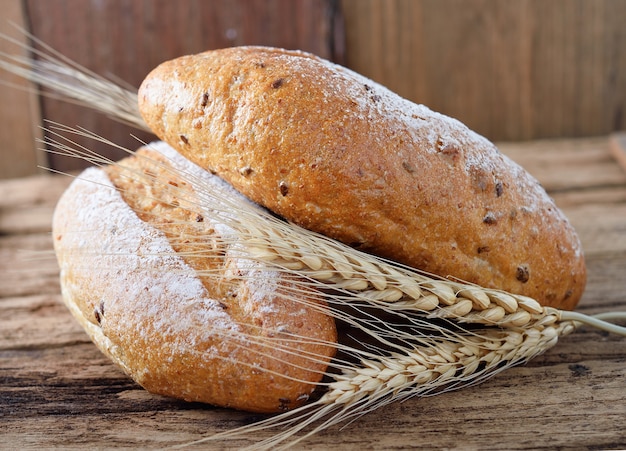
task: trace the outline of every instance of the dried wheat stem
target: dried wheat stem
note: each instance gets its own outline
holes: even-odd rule
[[[119,80],[114,81],[105,78],[93,72],[69,59],[32,35],[23,30],[21,31],[44,50],[40,51],[5,35],[0,35],[0,39],[12,42],[36,56],[38,59],[18,56],[0,52],[0,68],[50,90],[43,93],[47,96],[60,99],[99,111],[118,121],[125,123],[142,130],[150,131],[139,113],[136,89],[129,86],[122,86]]]

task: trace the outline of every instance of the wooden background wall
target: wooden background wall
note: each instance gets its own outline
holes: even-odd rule
[[[457,118],[494,141],[601,135],[626,128],[626,0],[177,0],[0,0],[0,32],[24,39],[7,21],[15,22],[66,55],[100,74],[114,74],[136,87],[151,68],[166,59],[211,48],[248,44],[265,44],[307,50],[361,72],[406,97]],[[34,173],[38,164],[63,170],[74,169],[78,166],[36,150],[42,118],[87,128],[124,145],[136,148],[132,130],[83,109],[0,85],[0,178],[22,176]],[[0,51],[19,54],[19,47],[0,40]],[[2,72],[0,78],[5,83],[23,83]]]

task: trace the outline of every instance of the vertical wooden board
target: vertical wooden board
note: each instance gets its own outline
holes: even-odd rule
[[[623,31],[626,18],[626,2],[577,0],[560,0],[548,2],[534,1],[531,13],[533,23],[531,73],[533,90],[532,94],[533,128],[535,137],[570,136],[579,136],[608,133],[624,126],[614,119],[614,110],[626,107],[626,83],[619,87],[616,81],[626,70],[626,36]]]
[[[109,0],[105,2],[97,0],[26,0],[33,34],[70,58],[102,75],[113,74],[136,88],[149,71],[161,62],[181,55],[200,52],[208,49],[251,44],[268,45],[307,50],[329,59],[333,56],[332,22],[334,10],[333,0],[216,0],[212,1],[190,0]],[[126,147],[137,148],[139,143],[130,135],[136,131],[87,110],[54,100],[43,99],[42,117],[72,126],[82,126]],[[124,153],[77,138],[78,142],[114,159],[120,158]],[[82,162],[52,157],[52,166],[58,169],[69,170],[83,167]],[[138,133],[142,140],[153,139],[148,133]]]
[[[424,3],[421,41],[427,45],[423,65],[427,70],[427,102],[434,109],[459,119],[473,129],[493,139],[502,139],[505,134],[518,135],[524,132],[523,107],[523,69],[521,62],[527,57],[519,39],[526,27],[525,12],[525,2],[503,2],[484,0],[473,0],[469,2],[449,1],[443,3],[429,1]]]
[[[622,0],[521,0],[513,2],[504,0],[341,0],[346,23],[347,65],[385,85],[403,96],[461,120],[473,129],[494,140],[511,140],[598,135],[625,128],[626,88],[626,3]]]
[[[26,176],[40,172],[37,168],[38,163],[44,164],[44,154],[37,151],[36,139],[40,134],[38,127],[40,123],[40,119],[37,98],[36,94],[28,91],[35,89],[32,85],[24,80],[7,72],[0,70],[0,178],[8,178]],[[21,0],[0,0],[1,17],[0,22],[0,34],[23,43],[27,40],[16,26],[26,28],[26,22],[23,13]],[[23,56],[27,53],[20,46],[5,39],[0,39],[0,52]]]
[[[600,81],[601,85],[600,94],[603,100],[607,103],[608,107],[605,112],[607,116],[605,121],[609,123],[608,131],[626,131],[626,1],[620,0],[608,0],[603,13],[605,28],[602,54],[604,59],[606,79]]]
[[[524,13],[526,2],[504,2],[477,0],[460,1],[456,0],[431,1],[425,0],[342,0],[342,6],[346,23],[347,64],[352,68],[380,82],[401,95],[419,103],[424,103],[433,109],[458,118],[472,128],[493,138],[501,138],[505,132],[511,135],[521,135],[527,122],[513,116],[521,116],[524,98],[520,88],[527,91],[527,74],[523,71],[512,71],[527,55],[527,50],[518,39],[526,25]]]

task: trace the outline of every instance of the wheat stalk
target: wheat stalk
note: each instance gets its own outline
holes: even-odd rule
[[[320,384],[321,397],[305,406],[241,428],[203,438],[199,442],[238,437],[266,430],[282,430],[255,444],[256,448],[286,447],[330,426],[349,420],[389,403],[415,396],[428,396],[478,383],[509,367],[525,362],[555,345],[559,338],[572,332],[581,322],[625,335],[624,328],[605,322],[625,318],[623,313],[605,314],[595,317],[543,307],[535,299],[439,277],[358,251],[343,244],[283,221],[251,202],[216,191],[191,171],[173,163],[166,168],[195,188],[195,196],[189,196],[183,187],[166,186],[183,208],[210,215],[213,221],[227,226],[229,233],[220,238],[221,242],[203,243],[185,258],[215,258],[215,249],[221,245],[237,245],[242,257],[261,262],[271,269],[293,277],[299,283],[279,294],[297,302],[305,302],[301,289],[327,305],[311,304],[347,325],[348,334],[365,334],[368,342],[359,346],[353,342],[332,344],[339,352],[326,371],[328,381]],[[138,114],[135,92],[89,72],[47,48],[52,54],[37,52],[41,62],[2,55],[1,67],[47,87],[66,97],[143,129],[147,128]],[[72,141],[66,135],[82,135],[118,148],[116,144],[88,131],[50,123],[44,143],[50,152],[83,159],[97,165],[117,164]],[[278,346],[282,352],[292,352],[288,343],[304,339],[277,331],[282,341],[269,337],[253,339],[270,351]],[[142,172],[126,169],[125,176],[154,183],[154,177],[149,170]],[[221,331],[223,340],[242,340]],[[320,356],[308,355],[314,362]]]

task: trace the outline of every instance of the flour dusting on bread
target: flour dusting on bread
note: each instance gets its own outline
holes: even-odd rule
[[[298,299],[289,298],[295,282],[292,277],[248,259],[236,241],[233,230],[224,223],[224,215],[237,214],[229,209],[238,201],[258,209],[218,178],[196,167],[162,143],[155,143],[140,150],[133,156],[102,169],[90,168],[74,181],[58,203],[54,218],[55,248],[60,267],[64,299],[103,352],[107,353],[134,379],[150,391],[189,400],[261,412],[274,412],[296,407],[304,402],[315,389],[335,351],[336,333],[334,319],[320,309],[318,296],[310,296],[300,288]],[[202,189],[214,200],[208,203],[194,189]]]

